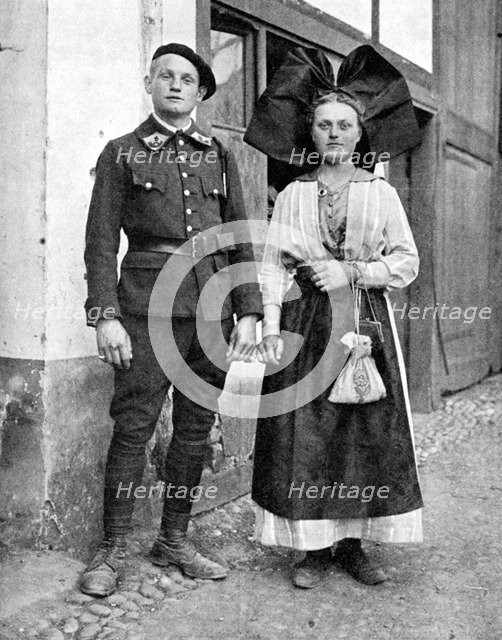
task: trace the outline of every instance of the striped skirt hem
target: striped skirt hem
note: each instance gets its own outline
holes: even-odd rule
[[[407,513],[383,517],[363,518],[352,518],[321,520],[294,520],[277,516],[255,504],[255,526],[254,539],[265,546],[279,546],[304,551],[321,549],[329,547],[341,539],[349,537],[384,543],[419,543],[423,541],[422,526],[422,508]]]

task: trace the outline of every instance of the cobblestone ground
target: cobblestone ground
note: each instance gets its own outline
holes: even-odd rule
[[[349,638],[356,640],[497,640],[502,637],[502,624],[497,615],[497,593],[500,571],[496,564],[500,555],[500,505],[502,486],[498,467],[502,421],[502,376],[497,376],[446,399],[442,409],[426,416],[416,416],[415,435],[425,501],[425,541],[423,545],[366,545],[369,552],[383,561],[391,579],[379,587],[364,587],[334,569],[325,586],[309,592],[294,589],[289,582],[289,566],[302,555],[292,551],[262,548],[252,540],[253,511],[249,495],[195,519],[190,533],[216,559],[229,564],[233,570],[229,579],[218,583],[187,579],[175,567],[162,571],[152,566],[145,557],[151,544],[153,532],[139,529],[128,550],[128,570],[116,594],[98,601],[75,590],[54,599],[25,608],[0,624],[0,639],[44,638],[48,640],[81,639],[139,640],[209,638],[262,640],[314,638],[324,640]]]

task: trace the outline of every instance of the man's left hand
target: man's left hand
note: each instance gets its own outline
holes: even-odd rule
[[[258,316],[254,314],[250,314],[240,318],[232,331],[229,343],[229,347],[225,355],[227,363],[235,361],[254,362],[254,357],[256,342],[256,325]]]

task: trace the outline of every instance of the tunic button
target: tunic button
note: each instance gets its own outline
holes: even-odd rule
[[[192,211],[189,207],[187,210],[186,208],[186,214],[188,214],[188,215],[192,213]]]
[[[190,195],[190,191],[187,189],[188,190],[184,190],[184,195],[186,196]]]
[[[186,157],[183,155],[179,155],[175,158],[176,162],[182,163],[186,162]]]
[[[183,172],[182,175],[183,178],[187,178],[188,176],[189,175],[185,172]]]
[[[184,145],[184,141],[183,140],[179,140],[179,145],[182,146]]]
[[[153,186],[151,182],[146,182],[145,184],[145,188],[148,190],[152,188],[152,186]]]
[[[218,189],[215,188],[213,191],[214,194],[218,194]]]
[[[187,231],[190,232],[192,231],[192,226],[188,225],[190,226],[187,226]]]

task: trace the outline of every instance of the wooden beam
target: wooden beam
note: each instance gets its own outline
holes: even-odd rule
[[[459,148],[469,154],[490,164],[494,163],[496,159],[494,154],[493,133],[489,132],[447,109],[444,114],[444,129],[445,141],[455,147]],[[461,146],[458,145],[461,140]]]
[[[256,62],[257,66],[256,71],[257,72],[256,79],[257,82],[256,87],[256,96],[258,97],[265,91],[267,84],[267,57],[266,30],[264,27],[260,27],[257,33],[256,44]]]
[[[439,105],[438,99],[433,94],[430,90],[415,82],[408,79],[407,83],[415,106],[431,114],[434,114],[438,111]]]
[[[410,206],[408,214],[420,257],[420,269],[418,277],[411,285],[409,291],[409,304],[423,309],[434,305],[434,231],[436,227],[437,212],[435,186],[435,176],[437,169],[437,154],[438,136],[435,118],[431,118],[429,122],[423,129],[424,133],[423,141],[413,152],[411,159],[411,183]],[[413,412],[429,412],[439,404],[439,392],[433,383],[434,334],[435,329],[432,314],[418,320],[409,321],[409,366],[408,375],[410,386],[410,399]]]
[[[211,50],[210,32],[211,28],[211,4],[210,0],[196,0],[196,50],[198,54],[206,60],[210,60]]]
[[[211,56],[211,0],[196,0],[196,52],[206,61],[210,64]],[[209,104],[202,102],[197,108],[196,115],[197,125],[201,127],[206,133],[210,134],[212,127],[212,108]]]
[[[380,11],[380,0],[372,0],[372,10],[371,33],[371,39],[372,43],[378,43],[380,35],[380,19],[379,15]]]
[[[498,2],[498,10],[497,14],[498,26],[496,44],[496,62],[494,90],[495,118],[494,128],[495,134],[498,138],[497,163],[493,170],[491,205],[492,213],[490,223],[490,287],[493,292],[492,314],[493,318],[490,324],[490,341],[492,345],[491,364],[492,371],[497,372],[502,369],[502,290],[500,286],[500,279],[502,272],[502,256],[500,250],[502,243],[502,218],[500,212],[502,200],[502,3]]]

